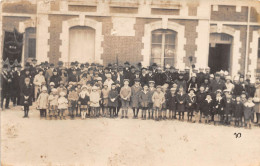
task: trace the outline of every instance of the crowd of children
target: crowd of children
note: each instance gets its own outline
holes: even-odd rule
[[[130,66],[129,62],[125,62],[123,67],[116,64],[109,64],[105,67],[99,64],[95,64],[72,62],[69,68],[65,68],[62,62],[59,62],[57,67],[47,62],[37,65],[37,60],[34,59],[31,63],[26,63],[24,69],[19,65],[10,67],[7,65],[3,65],[2,78],[2,94],[1,105],[2,109],[5,98],[5,109],[9,108],[10,98],[14,106],[19,105],[23,105],[24,117],[28,117],[29,107],[35,102],[41,118],[52,119],[61,119],[81,117],[81,119],[90,118],[105,117],[116,118],[121,111],[120,118],[128,118],[128,109],[133,110],[133,118],[137,120],[140,109],[142,119],[153,119],[157,121],[168,119],[176,119],[184,121],[186,115],[188,122],[210,123],[222,125],[229,125],[233,124],[237,127],[250,127],[254,123],[259,126],[260,122],[260,84],[259,80],[255,81],[248,72],[245,77],[241,74],[236,75],[233,79],[229,76],[228,72],[221,71],[211,75],[209,68],[187,68],[180,70],[168,65],[163,69],[154,64],[148,68],[142,67],[140,63],[136,66]]]

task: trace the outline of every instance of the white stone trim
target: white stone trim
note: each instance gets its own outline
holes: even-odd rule
[[[199,20],[196,29],[196,33],[197,31],[198,36],[195,41],[196,47],[197,45],[197,49],[195,52],[196,61],[195,65],[196,67],[200,67],[204,68],[208,66],[208,61],[209,49],[209,45],[207,44],[200,44],[203,43],[209,43],[210,31],[209,33],[210,27],[210,25],[208,20]]]
[[[151,33],[153,30],[160,29],[168,29],[173,30],[177,32],[177,49],[176,53],[177,57],[177,64],[176,62],[177,68],[183,68],[185,67],[185,63],[183,61],[186,54],[186,51],[184,50],[184,46],[186,43],[186,39],[184,35],[185,30],[184,26],[181,25],[167,20],[167,27],[163,27],[163,23],[164,22],[160,21],[153,22],[149,24],[145,24],[144,36],[142,39],[142,43],[144,44],[144,48],[142,49],[141,53],[143,57],[143,61],[142,62],[143,66],[148,66],[150,65],[151,49]]]
[[[102,34],[102,23],[91,19],[81,17],[83,16],[81,15],[80,14],[79,18],[75,18],[67,20],[62,22],[62,31],[60,35],[60,40],[61,38],[62,43],[59,48],[60,52],[61,52],[61,56],[60,60],[66,63],[70,63],[69,52],[69,28],[80,25],[81,26],[87,26],[92,28],[95,29],[95,62],[98,63],[103,64],[103,60],[101,58],[101,54],[103,53],[103,49],[101,45],[102,41],[104,40],[104,36]]]
[[[252,38],[252,42],[250,43],[251,53],[249,54],[249,58],[251,63],[250,64],[248,67],[248,72],[251,72],[251,76],[254,77],[256,76],[256,72],[258,60],[258,40],[260,37],[260,30],[256,31],[253,31]]]
[[[233,36],[233,41],[231,53],[232,60],[231,69],[231,76],[233,76],[237,74],[237,73],[241,68],[239,61],[241,57],[240,49],[242,45],[241,41],[240,40],[240,31],[230,27],[222,25],[220,26],[215,26],[215,25],[210,27],[210,33],[225,33],[229,35]]]

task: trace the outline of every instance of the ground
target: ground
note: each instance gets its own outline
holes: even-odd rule
[[[223,166],[243,166],[260,165],[260,128],[254,126],[252,130],[241,128],[227,127],[167,120],[158,122],[152,120],[128,119],[112,119],[102,118],[98,119],[74,120],[40,120],[38,111],[32,108],[29,113],[30,119],[22,118],[23,114],[19,106],[9,110],[1,111],[1,161],[2,165],[18,166],[22,165],[43,166],[66,165],[116,166],[127,165],[144,166],[156,166],[160,165],[183,166],[191,165],[210,166],[220,165]],[[242,133],[241,138],[236,138],[235,133]]]

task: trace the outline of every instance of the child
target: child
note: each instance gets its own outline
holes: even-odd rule
[[[176,87],[174,87],[170,89],[170,93],[168,94],[166,98],[167,102],[167,106],[169,109],[169,118],[172,119],[176,119]]]
[[[226,99],[224,101],[224,105],[223,109],[224,111],[225,125],[230,125],[232,110],[232,104],[233,106],[231,95],[227,94],[229,95],[226,95]]]
[[[57,119],[58,100],[57,89],[55,88],[53,88],[50,95],[49,96],[48,100],[49,102],[49,116],[51,120],[53,116],[54,117]]]
[[[167,117],[167,112],[168,106],[167,108],[166,98],[169,93],[170,93],[168,87],[169,87],[168,83],[165,83],[162,87],[162,92],[164,93],[165,97],[165,101],[162,105],[162,117],[165,121],[167,119],[166,115]]]
[[[81,88],[81,92],[79,94],[79,101],[81,105],[81,116],[82,120],[86,118],[86,115],[90,101],[89,94],[86,84],[85,86],[84,84]]]
[[[122,106],[122,114],[121,118],[128,118],[128,110],[131,94],[131,88],[129,86],[129,79],[124,79],[124,86],[121,88],[120,93],[121,100]]]
[[[48,108],[48,98],[49,96],[47,92],[47,88],[45,87],[44,87],[41,89],[42,91],[38,97],[37,102],[37,109],[41,110],[40,111],[40,118],[45,117],[46,119],[46,111]]]
[[[55,86],[54,82],[50,82],[48,91],[49,95],[52,91],[52,90]]]
[[[107,116],[108,112],[108,95],[110,90],[108,89],[108,85],[106,84],[104,84],[104,88],[102,90],[102,96],[101,94],[102,98],[102,107],[103,105],[102,112],[102,116],[105,117]]]
[[[68,101],[65,97],[66,93],[62,91],[60,92],[60,96],[58,100],[58,105],[60,120],[62,120],[62,117],[65,121],[65,111],[68,107]]]
[[[201,107],[201,111],[205,117],[205,123],[209,123],[210,115],[211,112],[213,107],[213,103],[212,98],[210,94],[207,94],[205,100],[202,102]]]
[[[89,98],[90,96],[90,104],[92,115],[92,117],[96,117],[98,112],[98,109],[100,106],[99,102],[101,98],[100,97],[100,93],[98,92],[98,88],[97,86],[93,86],[92,89],[92,93],[91,91]]]
[[[188,94],[186,98],[186,106],[188,117],[188,121],[192,122],[193,112],[195,110],[196,106],[196,98],[195,91],[194,89],[190,89]]]
[[[149,90],[148,95],[149,99],[148,110],[148,119],[151,119],[149,118],[153,119],[153,115],[154,111],[153,106],[152,97],[155,90],[155,87],[154,89],[155,82],[152,80],[150,80],[149,83]]]
[[[71,118],[72,119],[74,119],[74,111],[76,110],[77,102],[79,98],[77,93],[75,87],[71,87],[68,95],[69,106],[69,110]]]
[[[255,104],[253,102],[253,98],[251,97],[249,97],[247,101],[246,103],[245,101],[244,108],[244,116],[245,124],[245,128],[247,128],[248,123],[249,125],[249,129],[251,129],[251,123],[253,122],[254,118],[254,108]]]
[[[39,70],[37,76],[36,74],[33,81],[34,87],[34,99],[36,100],[39,94],[40,90],[40,88],[42,84],[45,80],[45,78],[43,74],[43,70],[39,69],[41,70]]]
[[[109,90],[108,99],[109,99],[108,102],[108,106],[110,110],[110,118],[113,118],[116,114],[116,108],[118,105],[118,99],[117,101],[118,97],[118,92],[116,88],[116,84],[114,83],[112,83],[111,88],[110,92]]]
[[[149,98],[149,90],[147,85],[144,85],[143,88],[144,89],[140,92],[139,99],[142,110],[142,119],[145,120],[146,118],[146,111],[148,110]]]
[[[116,112],[116,117],[118,117],[119,111],[122,105],[120,95],[118,97],[118,105],[116,109],[117,109]],[[119,81],[116,81],[116,89],[118,93],[119,94],[120,94],[121,86]]]
[[[29,110],[29,106],[31,106],[32,105],[33,91],[32,85],[30,83],[30,77],[29,79],[28,77],[24,79],[25,84],[24,84],[22,89],[21,90],[21,102],[24,107],[24,118],[27,118],[25,117],[29,118],[28,114]]]
[[[214,115],[212,116],[217,115],[218,119],[218,122],[222,124],[223,124],[224,120],[224,113],[223,108],[224,104],[224,100],[222,96],[222,92],[220,89],[216,91],[216,96],[213,104],[213,108],[212,115]],[[214,126],[215,124],[216,126],[216,120],[215,120],[213,116]]]
[[[242,126],[242,121],[243,111],[244,107],[242,101],[241,103],[241,99],[240,96],[237,96],[233,106],[235,121],[235,126],[237,127],[241,126],[240,127]]]
[[[184,89],[181,85],[179,88],[179,91],[176,96],[177,104],[177,108],[179,115],[179,120],[184,120],[185,104],[186,99],[186,95],[184,91]]]
[[[80,110],[81,106],[79,101],[77,104],[76,111],[76,117],[80,117],[81,115],[81,108]],[[80,94],[81,90],[81,84],[78,82],[77,84],[76,91],[78,95]]]
[[[163,92],[161,91],[161,87],[159,84],[156,88],[156,90],[153,95],[152,97],[153,105],[155,112],[155,121],[156,119],[158,122],[161,117],[162,104],[165,102],[165,96]]]
[[[198,113],[199,112],[200,112],[199,123],[201,123],[202,114],[203,114],[201,110],[202,103],[203,103],[206,97],[205,88],[204,86],[200,86],[199,92],[198,92],[196,96],[197,96],[197,111],[199,111],[195,113],[196,115],[195,114],[195,119],[197,119]]]
[[[135,81],[134,85],[131,88],[131,101],[133,112],[133,118],[136,119],[138,118],[139,106],[139,93],[140,93],[142,89],[140,85],[140,80],[141,79],[137,78],[133,81]]]

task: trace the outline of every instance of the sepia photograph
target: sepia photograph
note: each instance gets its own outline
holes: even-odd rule
[[[260,166],[260,0],[0,0],[0,59],[1,85],[0,136],[0,166]]]

